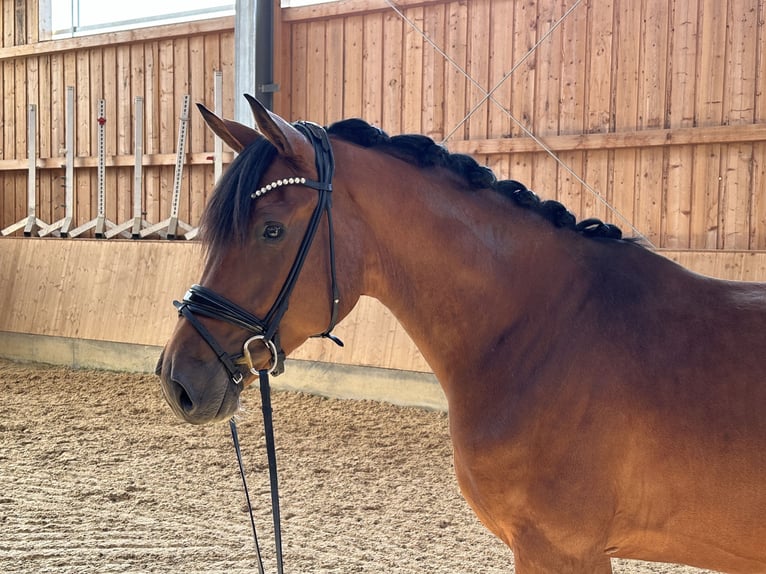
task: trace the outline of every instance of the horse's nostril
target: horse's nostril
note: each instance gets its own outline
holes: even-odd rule
[[[183,386],[174,381],[174,383],[178,389],[178,404],[184,413],[190,413],[194,408],[194,404],[190,396],[186,390]]]

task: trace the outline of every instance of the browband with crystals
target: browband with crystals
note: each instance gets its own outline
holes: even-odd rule
[[[281,179],[271,183],[267,184],[251,194],[251,198],[257,198],[267,193],[267,192],[282,186],[289,185],[298,184],[305,185],[307,181],[306,178],[295,178]]]

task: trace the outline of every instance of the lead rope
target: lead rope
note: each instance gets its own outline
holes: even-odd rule
[[[267,369],[258,371],[259,377],[267,455],[269,469],[271,500],[277,568],[277,574],[284,574],[281,534],[281,522],[279,505],[278,482],[275,446],[269,378]],[[264,574],[264,569],[246,479],[235,421],[233,417],[230,421],[230,427],[241,476],[256,549],[259,574]]]

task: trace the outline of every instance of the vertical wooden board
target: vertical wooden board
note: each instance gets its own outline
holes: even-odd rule
[[[575,58],[576,54],[564,52],[563,31],[561,25],[534,49],[534,53],[529,56],[535,60],[534,113],[531,124],[532,132],[539,136],[554,135],[559,134],[559,126],[561,111],[561,99],[563,88],[561,83],[562,67],[566,64],[573,65],[569,58]],[[536,26],[534,39],[535,43],[541,40],[561,16],[561,5],[557,3],[538,3],[537,8]]]
[[[753,0],[732,0],[728,3],[726,55],[726,74],[723,108],[724,112],[724,123],[736,125],[752,123],[755,118],[755,95],[757,90],[755,80],[757,67],[756,52],[751,46],[757,35],[757,10]],[[722,156],[722,172],[724,177],[722,199],[723,207],[721,217],[723,239],[722,248],[746,249],[749,245],[750,230],[749,214],[753,191],[751,178],[752,160],[752,144],[728,145],[728,152]]]
[[[639,107],[638,128],[643,129],[658,129],[666,126],[667,85],[669,25],[669,5],[666,1],[650,0],[643,0],[643,29],[640,55],[639,78]],[[636,226],[656,245],[660,246],[663,210],[663,190],[665,186],[665,150],[661,148],[649,148],[641,151],[638,156],[640,175],[636,192],[635,208],[636,212]]]
[[[222,88],[224,92],[231,91],[227,82],[232,80],[232,77],[224,77],[220,59],[220,35],[216,34],[210,34],[203,37],[204,71],[204,85],[203,98],[202,102],[210,109],[214,109],[215,99],[215,71],[222,71]],[[201,131],[204,138],[202,145],[202,150],[214,150],[214,145],[215,135],[204,123],[201,115],[195,111],[193,118],[193,127],[195,131]]]
[[[511,132],[511,137],[527,137],[524,128],[532,130],[535,110],[535,90],[537,59],[534,53],[530,53],[536,40],[537,16],[536,3],[521,2],[516,4],[511,38],[507,40],[513,47],[513,65],[517,68],[510,80],[511,91],[512,97],[510,111],[512,117]],[[525,179],[528,183],[531,178]]]
[[[25,58],[19,58],[16,65],[22,68],[21,77],[25,78],[25,90],[20,90],[23,99],[18,104],[23,107],[23,113],[25,120],[25,126],[23,142],[24,150],[22,157],[29,159],[28,146],[28,125],[29,105],[35,105],[36,115],[35,128],[35,161],[43,155],[43,146],[49,147],[49,137],[44,126],[49,126],[49,120],[46,116],[49,112],[49,108],[41,106],[40,96],[47,91],[47,82],[41,78],[40,62],[37,56],[32,55]],[[46,223],[51,222],[51,196],[50,179],[47,172],[42,172],[38,170],[36,174],[36,216]],[[45,89],[41,91],[41,81]],[[41,136],[45,133],[45,141]]]
[[[145,90],[146,82],[146,65],[144,48],[146,43],[142,42],[130,46],[130,91],[129,114],[126,120],[130,134],[129,154],[133,155],[135,151],[135,124],[136,120],[135,111],[135,96],[144,97],[144,123],[146,118]],[[127,217],[133,217],[133,199],[136,192],[135,173],[131,168],[129,186],[131,202]],[[144,213],[146,209],[144,195],[145,187],[143,183],[144,178],[142,168],[142,180],[139,185],[141,209]],[[143,123],[140,127],[143,137],[144,152],[146,144],[146,130]]]
[[[92,79],[96,79],[94,88],[100,96],[103,83],[102,62],[102,52],[100,48],[75,53],[72,65],[76,79],[74,99],[75,103],[75,128],[74,139],[75,157],[88,157],[96,154],[96,126],[97,106],[93,103],[90,84]],[[76,207],[74,211],[75,224],[79,226],[95,218],[97,213],[95,170],[89,168],[85,169],[75,169],[74,178],[75,178],[73,194]],[[92,232],[88,232],[85,236],[91,236]]]
[[[325,49],[325,21],[317,21],[309,23],[307,42],[307,55],[306,68],[302,71],[305,76],[307,100],[306,115],[300,118],[313,121],[320,124],[326,123],[325,114],[325,68],[327,59]]]
[[[363,15],[344,17],[344,45],[343,96],[343,117],[363,117],[363,104],[364,96],[363,92],[364,44],[364,20]]]
[[[402,132],[402,112],[403,48],[403,22],[399,15],[392,11],[386,11],[382,17],[382,33],[381,54],[382,76],[381,111],[381,126],[390,133],[397,134]]]
[[[174,44],[172,40],[159,41],[158,48],[158,84],[159,144],[159,153],[174,154],[177,130],[176,120],[175,65],[175,55]],[[158,193],[158,222],[169,218],[172,187],[172,175],[169,168],[162,166],[157,169],[159,180],[157,189]]]
[[[755,75],[755,82],[757,86],[763,86],[766,82],[766,3],[762,2],[757,2],[757,10],[756,29],[754,32],[754,38],[756,39],[755,56],[757,64]],[[766,90],[758,89],[755,94],[755,121],[759,123],[766,120]]]
[[[168,39],[158,43],[158,108],[159,122],[158,129],[159,153],[174,153],[175,149],[176,130],[175,87],[175,56],[174,43]]]
[[[3,160],[16,159],[16,142],[15,99],[11,97],[3,97]],[[13,61],[5,61],[2,63],[3,71],[3,86],[4,94],[15,94],[16,90],[16,68]]]
[[[614,18],[614,2],[610,0],[588,0],[585,4],[587,22],[585,28],[586,54],[584,64],[584,123],[583,128],[585,133],[604,133],[610,131],[612,124],[612,106]],[[606,209],[612,197],[610,151],[590,151],[586,154],[583,177],[590,188],[583,193],[582,204],[583,213],[609,221],[614,221],[614,215]]]
[[[555,35],[561,38],[559,43],[562,63],[560,69],[558,119],[557,133],[581,133],[586,126],[585,109],[587,39],[582,32],[587,28],[587,7],[582,3],[566,16],[558,16],[564,19]],[[579,214],[585,214],[585,200],[591,200],[590,193],[567,169],[559,168],[557,196],[560,201]],[[578,176],[585,181],[584,153],[576,152],[568,154],[558,154],[562,162]]]
[[[235,67],[234,58],[235,54],[234,35],[233,30],[222,33],[220,42],[221,46],[220,57],[220,68],[223,72],[224,84],[229,89],[224,89],[223,106],[224,117],[230,118],[234,116],[234,97],[240,98],[244,95],[234,93],[234,81]]]
[[[413,22],[417,29],[407,24],[404,28],[404,33],[402,105],[402,120],[401,131],[405,133],[423,133],[422,121],[423,111],[424,71],[423,67],[424,57],[424,40],[422,32],[424,25],[424,11],[422,7],[407,10],[405,13],[408,19]]]
[[[487,115],[487,133],[489,138],[497,138],[508,137],[511,132],[511,122],[509,114],[512,98],[510,74],[513,69],[513,45],[508,38],[509,23],[514,21],[514,2],[492,1],[490,7],[490,13],[487,34],[485,40],[488,44],[489,56],[489,88],[492,98],[488,106]]]
[[[491,0],[477,0],[468,5],[468,28],[467,71],[472,81],[468,82],[465,107],[465,114],[472,113],[466,122],[465,134],[470,139],[482,139],[488,137],[488,115],[491,104],[488,98],[491,89],[489,77],[489,46],[487,40],[490,30]]]
[[[727,24],[726,4],[715,0],[698,0],[699,20],[701,27],[698,38],[698,59],[696,80],[695,125],[700,126],[721,125],[723,118],[723,110],[724,84],[726,80],[725,69],[725,52]],[[719,223],[718,219],[721,173],[721,147],[717,145],[699,146],[695,152],[694,171],[693,177],[695,184],[692,201],[692,248],[713,249],[719,247]]]
[[[3,47],[12,47],[15,43],[15,3],[7,1],[2,3],[2,15],[3,37]]]
[[[752,164],[752,144],[729,144],[724,147],[724,152],[721,159],[722,173],[721,204],[719,208],[719,243],[721,249],[745,249],[749,248],[750,224],[750,199]]]
[[[189,112],[187,149],[189,153],[212,151],[212,147],[206,150],[205,145],[207,128],[196,108],[195,103],[204,100],[208,92],[207,80],[213,81],[212,74],[208,75],[207,70],[215,67],[208,61],[204,48],[204,37],[196,36],[188,39],[189,91],[191,98]],[[211,163],[204,165],[187,165],[189,185],[189,215],[185,222],[196,227],[204,207],[206,190],[206,171],[213,168]]]
[[[383,87],[382,89],[383,77],[382,71],[384,58],[383,51],[383,16],[380,12],[364,15],[363,36],[362,84],[362,117],[373,124],[383,127],[382,107]]]
[[[64,158],[66,151],[66,141],[65,137],[66,115],[65,111],[66,89],[64,82],[63,57],[59,54],[52,54],[48,57],[49,63],[49,89],[46,93],[49,97],[50,110],[49,114],[50,122],[44,131],[49,132],[50,142],[49,157],[55,157],[60,158],[60,169],[52,170],[50,177],[52,186],[51,193],[53,208],[53,221],[57,221],[65,217],[65,179]]]
[[[691,249],[718,249],[719,225],[719,209],[722,177],[721,170],[721,156],[722,146],[717,144],[695,146],[693,160],[693,179],[691,224],[692,228],[691,241]]]
[[[614,19],[613,68],[614,77],[613,114],[614,130],[619,131],[631,131],[636,129],[638,124],[638,95],[641,36],[635,32],[642,29],[642,15],[640,2],[623,1],[615,5]],[[610,205],[645,236],[647,231],[637,225],[635,209],[636,190],[639,183],[638,154],[635,149],[620,149],[614,151],[614,189]]]
[[[465,140],[467,133],[464,121],[467,111],[466,107],[467,87],[468,81],[466,77],[467,57],[467,36],[468,8],[466,3],[460,2],[452,2],[447,5],[446,41],[444,50],[450,60],[444,62],[445,72],[444,115],[444,137],[448,140]]]
[[[189,39],[184,37],[173,39],[174,61],[174,74],[173,99],[175,127],[173,133],[174,142],[172,150],[174,154],[178,152],[178,135],[181,122],[181,117],[183,106],[183,99],[186,94],[191,95],[189,46]],[[180,220],[189,223],[191,215],[191,180],[186,160],[183,168],[178,205],[178,215]],[[187,140],[184,146],[183,152],[188,153],[190,143],[187,130]],[[190,100],[189,115],[192,110]],[[170,210],[170,198],[169,200],[168,210]],[[170,197],[172,196],[172,185]]]
[[[584,189],[581,204],[581,212],[583,217],[595,217],[619,226],[625,231],[625,222],[621,221],[610,209],[610,198],[608,193],[611,189],[610,150],[591,150],[583,154],[582,176],[587,185],[587,189]]]
[[[749,241],[749,248],[755,250],[762,250],[766,249],[766,143],[760,142],[753,144],[752,188],[753,192],[751,211],[750,234]]]
[[[444,124],[445,64],[442,55],[438,53],[434,45],[441,47],[445,46],[445,25],[446,19],[445,5],[440,3],[431,5],[424,9],[423,31],[426,37],[430,39],[433,45],[429,42],[423,44],[423,86],[421,132],[437,141],[441,141],[445,135]]]
[[[144,54],[144,155],[160,153],[160,113],[159,108],[160,86],[159,42],[152,42],[145,45]],[[143,204],[147,222],[153,224],[160,221],[159,211],[159,203],[160,195],[158,173],[157,168],[150,168],[145,166],[143,170],[144,187]]]
[[[723,99],[723,123],[728,124],[752,123],[755,117],[755,95],[758,90],[756,82],[757,62],[757,52],[753,47],[757,34],[758,25],[757,18],[756,0],[729,0],[726,17],[727,25],[725,52],[725,77]]]
[[[306,72],[308,68],[308,62],[309,38],[308,34],[309,28],[309,24],[305,23],[296,23],[291,26],[292,40],[292,55],[291,59],[292,67],[292,76],[291,107],[290,119],[295,120],[302,118],[306,119],[308,112],[308,101]]]
[[[694,123],[694,108],[695,70],[697,61],[698,13],[697,0],[673,0],[671,7],[671,37],[669,46],[668,87],[669,97],[667,125],[671,127],[692,127]],[[667,151],[667,177],[664,194],[663,226],[661,232],[660,244],[669,248],[689,248],[691,244],[691,201],[693,182],[693,146],[671,146]]]
[[[325,53],[326,57],[325,70],[325,123],[330,124],[344,118],[343,91],[344,67],[344,19],[336,18],[326,22],[326,32]]]
[[[534,153],[515,153],[510,155],[509,176],[510,178],[518,181],[530,187],[529,181],[532,181],[532,174],[534,159]]]
[[[547,153],[540,155],[536,162],[535,169],[538,181],[550,173],[550,182],[547,186],[551,192],[550,198],[558,200],[580,218],[587,215],[586,207],[585,194],[591,195],[584,188],[578,178],[585,180],[584,152],[561,152],[556,155],[562,164],[556,164]]]
[[[128,153],[130,148],[130,125],[125,121],[126,107],[129,119],[130,93],[130,55],[128,46],[111,46],[104,49],[104,95],[106,114],[105,133],[107,162],[112,156]],[[125,170],[108,168],[105,171],[105,202],[106,217],[113,222],[121,221],[128,218],[130,180],[124,178]],[[98,101],[94,98],[94,105],[98,110]]]
[[[588,0],[587,5],[587,55],[585,65],[587,81],[585,87],[585,129],[587,133],[604,133],[609,131],[612,124],[612,87],[614,80],[612,73],[614,66],[614,6],[612,0]]]

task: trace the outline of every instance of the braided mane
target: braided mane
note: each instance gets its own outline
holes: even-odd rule
[[[381,151],[422,168],[443,167],[462,177],[470,189],[491,188],[521,206],[538,213],[557,227],[571,229],[587,237],[613,239],[622,239],[620,228],[597,219],[588,219],[578,222],[573,214],[557,201],[543,200],[521,183],[514,180],[497,180],[493,172],[466,154],[450,154],[447,149],[423,135],[404,135],[392,136],[360,119],[349,119],[335,123],[327,129],[328,133],[360,146]],[[203,213],[200,225],[200,234],[205,250],[209,256],[218,253],[232,241],[244,243],[248,235],[248,227],[255,204],[250,195],[253,190],[257,189],[265,171],[276,156],[276,149],[264,138],[260,138],[241,152],[220,179]]]
[[[580,221],[558,201],[541,199],[523,184],[514,180],[497,180],[494,174],[488,167],[480,165],[476,160],[466,154],[453,154],[427,136],[413,134],[390,136],[380,129],[360,119],[346,119],[333,124],[328,128],[328,133],[360,146],[382,151],[419,167],[443,167],[463,177],[471,189],[490,188],[515,201],[518,205],[538,213],[557,227],[572,229],[587,237],[597,238],[622,239],[622,231],[618,227],[593,218]]]

